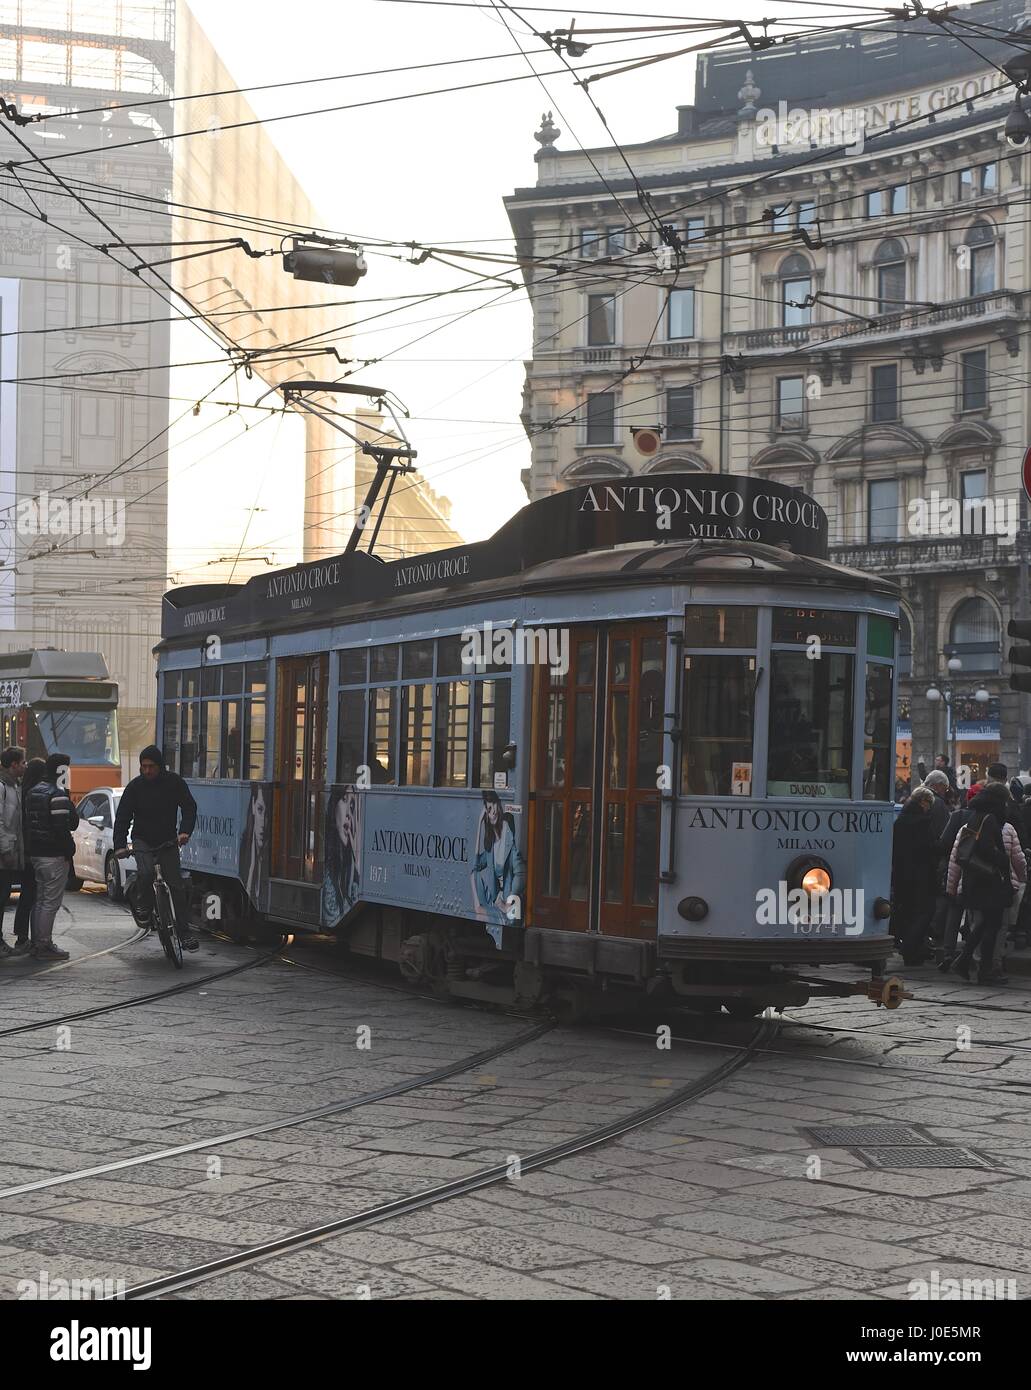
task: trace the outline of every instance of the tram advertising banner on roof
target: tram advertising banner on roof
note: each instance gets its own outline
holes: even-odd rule
[[[540,564],[597,549],[634,542],[737,541],[784,547],[801,556],[827,558],[828,524],[824,509],[798,489],[757,478],[695,473],[629,479],[613,483],[595,483],[553,494],[525,507],[488,540],[387,563],[360,551],[257,576],[238,586],[193,586],[166,594],[163,605],[162,636],[207,635],[369,604],[388,598],[426,593],[517,576]]]

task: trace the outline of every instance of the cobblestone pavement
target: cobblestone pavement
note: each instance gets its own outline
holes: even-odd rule
[[[911,1281],[953,1278],[1013,1280],[1017,1298],[1031,1291],[1031,979],[993,990],[964,986],[926,969],[906,974],[919,998],[890,1014],[856,998],[793,1009],[780,1037],[717,1089],[624,1138],[476,1193],[219,1276],[177,1296],[182,1298],[571,1299],[906,1299]],[[3,1190],[290,1116],[416,1076],[516,1037],[528,1023],[503,1013],[449,1006],[389,989],[389,973],[346,978],[273,960],[223,980],[201,978],[255,958],[251,949],[208,939],[175,978],[154,939],[133,943],[130,915],[89,890],[67,898],[56,936],[73,954],[67,965],[0,964],[0,1028],[15,1027],[195,980],[196,987],[140,1007],[0,1039],[0,1186]],[[654,1018],[624,1029],[560,1028],[447,1081],[342,1114],[162,1160],[0,1198],[0,1298],[26,1297],[42,1281],[124,1280],[127,1285],[196,1265],[556,1143],[645,1105],[715,1068],[747,1040],[756,1025],[713,1017],[693,1027],[672,1016],[673,1047],[658,1048]],[[807,1131],[815,1125],[912,1124],[927,1145],[967,1147],[986,1167],[873,1168],[855,1149],[820,1146]]]

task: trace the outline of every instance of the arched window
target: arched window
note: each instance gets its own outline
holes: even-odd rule
[[[996,257],[994,229],[990,223],[982,219],[974,223],[965,235],[964,244],[969,250],[969,295],[974,296],[993,292],[996,288],[995,277],[995,267]]]
[[[913,649],[912,628],[906,610],[900,609],[900,624],[899,643],[897,663],[897,673],[899,677],[912,677]]]
[[[983,598],[970,598],[962,602],[953,615],[950,627],[950,644],[946,654],[960,658],[964,672],[998,672],[1000,663],[1000,628],[995,609]]]
[[[784,260],[778,272],[783,327],[807,325],[811,322],[811,307],[802,304],[812,294],[812,278],[810,265],[801,254],[793,254]]]
[[[900,240],[892,238],[881,243],[873,258],[876,274],[878,313],[898,313],[903,310],[906,297],[906,277],[905,248]]]

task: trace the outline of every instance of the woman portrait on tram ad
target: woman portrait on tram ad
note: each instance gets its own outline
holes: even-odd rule
[[[361,800],[354,785],[348,784],[332,790],[327,809],[324,875],[321,900],[323,925],[334,926],[352,909],[359,899],[361,883]]]
[[[500,915],[491,919],[497,921],[521,921],[526,880],[526,866],[517,844],[514,816],[505,812],[496,791],[483,791],[484,808],[478,824],[473,874],[474,907],[479,917],[489,916],[491,908]],[[511,897],[519,898],[518,905],[510,903]]]
[[[267,880],[267,859],[269,840],[269,791],[262,783],[252,786],[241,847],[240,868],[240,877],[250,902],[260,910],[264,910],[263,896]]]

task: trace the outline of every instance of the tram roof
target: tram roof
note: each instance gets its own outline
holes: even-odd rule
[[[881,578],[834,564],[827,557],[828,524],[824,509],[798,489],[756,478],[696,473],[646,476],[580,486],[528,504],[489,539],[389,563],[360,551],[260,575],[241,585],[202,585],[176,589],[164,595],[161,646],[195,642],[212,634],[230,638],[301,629],[396,612],[445,607],[504,594],[702,579],[711,574],[715,582],[814,585],[857,588],[897,596],[897,587]]]

